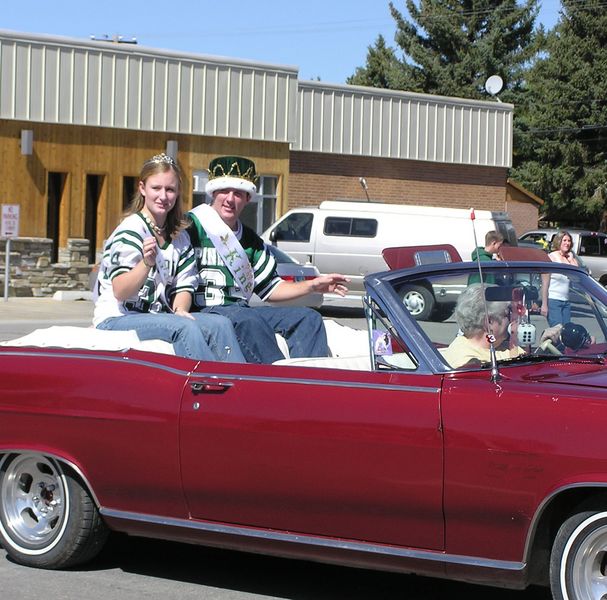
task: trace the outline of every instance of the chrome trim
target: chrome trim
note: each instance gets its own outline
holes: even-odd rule
[[[131,364],[159,369],[169,373],[194,379],[209,378],[216,380],[257,381],[266,383],[273,382],[279,382],[291,384],[310,385],[328,385],[339,387],[400,391],[436,394],[440,392],[440,387],[406,386],[370,383],[360,383],[315,379],[273,376],[242,375],[234,373],[216,374],[218,373],[188,371],[172,368],[156,362],[137,359],[121,354],[117,356],[103,356],[87,354],[72,354],[43,351],[28,351],[24,352],[2,351],[0,354],[4,356],[28,356],[48,358],[67,358],[83,360],[90,360],[116,362],[127,362]],[[279,369],[283,366],[263,365],[264,369],[270,367]],[[307,368],[311,373],[314,369]]]
[[[492,560],[475,557],[445,554],[440,552],[417,550],[368,542],[364,542],[296,534],[215,523],[155,516],[103,508],[99,511],[104,517],[170,527],[182,528],[232,536],[237,536],[261,539],[268,541],[284,542],[358,552],[422,560],[429,560],[442,563],[456,564],[510,571],[521,571],[526,568],[526,564],[521,562]]]
[[[90,482],[79,467],[75,465],[72,461],[54,453],[45,451],[22,448],[18,449],[12,448],[8,449],[0,448],[0,456],[16,454],[39,454],[50,458],[60,463],[65,464],[77,474],[82,479],[94,502],[99,509],[101,507],[100,503]]]
[[[199,372],[191,374],[192,381],[197,378],[210,378],[220,380],[226,379],[240,381],[258,381],[266,383],[277,382],[292,384],[309,385],[316,385],[365,389],[400,391],[427,393],[435,394],[440,392],[441,387],[429,387],[383,384],[343,381],[326,380],[318,379],[308,379],[289,377],[279,377],[231,374],[214,374]],[[304,368],[313,371],[308,366]]]
[[[54,358],[64,358],[84,360],[90,360],[116,362],[126,362],[140,366],[146,366],[159,369],[170,373],[187,377],[191,375],[193,371],[189,371],[173,368],[154,361],[148,361],[131,357],[125,355],[125,351],[108,351],[119,353],[117,356],[109,356],[94,354],[71,354],[59,352],[37,351],[28,351],[22,352],[8,351],[0,350],[0,356],[16,356],[21,357],[26,356],[31,357]],[[92,350],[92,352],[100,352],[98,351]]]

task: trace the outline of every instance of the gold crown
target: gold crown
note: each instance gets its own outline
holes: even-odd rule
[[[256,185],[259,178],[257,174],[254,162],[248,158],[231,156],[224,156],[213,159],[209,166],[209,180],[224,177],[232,177],[242,179],[246,181],[251,182]]]

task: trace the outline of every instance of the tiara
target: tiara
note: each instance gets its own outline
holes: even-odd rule
[[[175,168],[176,164],[174,159],[170,156],[164,153],[154,155],[154,156],[146,162],[147,164],[151,163],[162,164],[167,164]]]

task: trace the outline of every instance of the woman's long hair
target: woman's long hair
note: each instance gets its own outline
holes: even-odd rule
[[[145,183],[150,176],[172,170],[175,174],[178,180],[178,191],[176,200],[172,209],[168,212],[165,226],[167,238],[174,239],[187,225],[183,209],[182,196],[184,185],[183,173],[177,162],[171,157],[165,154],[160,154],[154,156],[143,164],[139,177],[140,182]],[[124,218],[141,211],[145,205],[145,198],[141,193],[138,185],[135,193],[129,205],[124,214]]]
[[[560,230],[555,235],[552,240],[551,244],[551,248],[553,251],[560,250],[561,243],[564,237],[567,236],[573,241],[571,234],[566,230]],[[573,247],[570,249],[573,250]]]

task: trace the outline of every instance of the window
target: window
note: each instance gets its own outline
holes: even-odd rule
[[[313,218],[313,213],[292,213],[279,223],[275,230],[275,241],[286,241],[309,242],[310,240]]]
[[[373,361],[375,369],[380,370],[391,369],[402,370],[417,370],[418,364],[398,334],[389,318],[373,299],[366,297],[365,302],[368,308],[367,317],[371,333],[373,354]]]
[[[122,208],[123,212],[129,207],[132,201],[137,190],[137,185],[138,181],[136,176],[123,176],[122,204]]]
[[[193,172],[192,197],[192,208],[193,208],[204,203],[210,203],[211,199],[207,197],[205,190],[206,183],[208,182],[208,171],[204,170],[203,170]]]
[[[595,235],[585,235],[581,236],[579,252],[580,256],[605,256],[607,253],[607,249],[605,245],[607,237]]]
[[[377,230],[377,220],[373,219],[354,218],[342,217],[328,217],[325,222],[324,229],[325,235],[334,236],[370,237],[375,237]]]
[[[258,233],[265,231],[274,221],[276,217],[276,210],[278,183],[278,176],[260,176],[259,183],[259,192],[249,203],[242,212],[241,217],[242,222]]]

